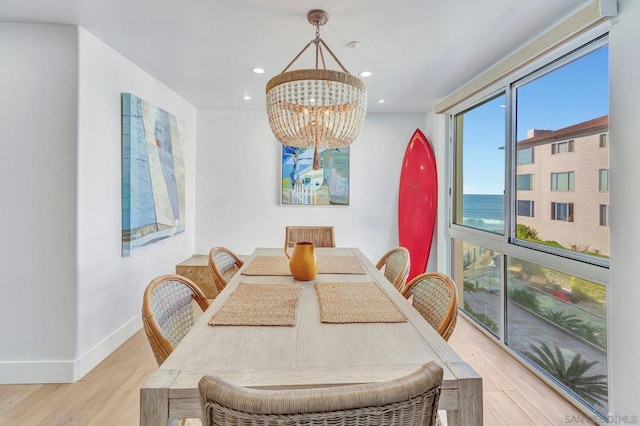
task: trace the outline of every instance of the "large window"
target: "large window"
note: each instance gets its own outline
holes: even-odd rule
[[[459,137],[457,145],[459,152],[456,167],[462,172],[457,176],[456,195],[454,203],[454,223],[468,227],[500,234],[504,234],[504,171],[505,119],[504,111],[505,95],[501,94],[475,107],[456,116],[455,123]]]
[[[507,322],[505,339],[510,347],[520,353],[529,361],[546,372],[556,381],[566,384],[573,395],[606,414],[607,388],[607,369],[605,303],[605,288],[599,284],[513,257],[509,256],[507,260],[506,283],[507,306],[506,311]]]
[[[461,306],[467,314],[471,316],[487,330],[493,334],[498,336],[500,325],[500,271],[499,264],[501,256],[496,252],[483,247],[458,240],[453,240],[454,251],[461,262],[456,266],[460,269],[457,274],[462,277],[462,289],[457,289],[463,292],[463,302]]]
[[[545,61],[505,79],[451,113],[452,150],[452,215],[449,230],[452,251],[451,272],[460,287],[460,308],[496,339],[520,356],[523,362],[531,363],[549,383],[565,391],[575,404],[605,417],[609,409],[607,400],[606,293],[608,283],[609,226],[608,91],[608,47],[606,36],[581,46],[576,45],[562,53],[550,54]]]

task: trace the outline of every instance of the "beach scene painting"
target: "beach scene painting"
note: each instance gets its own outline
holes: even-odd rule
[[[185,231],[185,169],[183,153],[183,129],[175,116],[130,93],[122,93],[122,256],[129,256],[139,249]]]
[[[319,150],[318,154],[319,158],[317,170],[313,168],[314,148],[304,149],[282,145],[282,205],[349,205],[349,147]]]

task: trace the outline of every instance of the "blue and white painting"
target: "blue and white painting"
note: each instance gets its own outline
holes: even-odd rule
[[[282,146],[282,205],[349,205],[349,147],[319,150],[320,167],[317,171],[313,169],[314,148],[305,149],[287,146]]]
[[[140,248],[185,231],[185,170],[183,152],[183,131],[175,116],[132,94],[122,93],[122,256],[129,256]]]

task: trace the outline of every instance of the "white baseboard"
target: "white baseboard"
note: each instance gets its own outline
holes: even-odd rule
[[[0,384],[24,384],[57,383],[68,383],[73,381],[73,362],[69,361],[26,361],[24,362],[0,362]]]
[[[137,315],[93,347],[89,351],[79,358],[75,360],[73,371],[73,381],[79,380],[101,362],[134,334],[141,329],[142,325],[141,313]]]
[[[141,314],[138,314],[100,342],[79,358],[74,361],[36,361],[14,362],[0,362],[0,384],[33,384],[56,383],[71,383],[80,379],[101,362],[142,327]]]

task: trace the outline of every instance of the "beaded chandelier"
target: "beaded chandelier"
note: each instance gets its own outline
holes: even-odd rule
[[[315,39],[306,45],[281,73],[270,79],[266,86],[267,111],[269,123],[275,137],[284,145],[303,148],[315,147],[317,156],[317,149],[338,148],[350,145],[359,134],[364,122],[367,101],[366,86],[362,80],[350,74],[319,35],[319,27],[327,23],[328,16],[324,10],[311,10],[307,15],[308,21],[316,27]],[[313,43],[315,47],[315,69],[304,69],[287,71],[291,66]],[[323,48],[331,55],[343,71],[326,70]],[[322,68],[318,68],[321,61]]]

